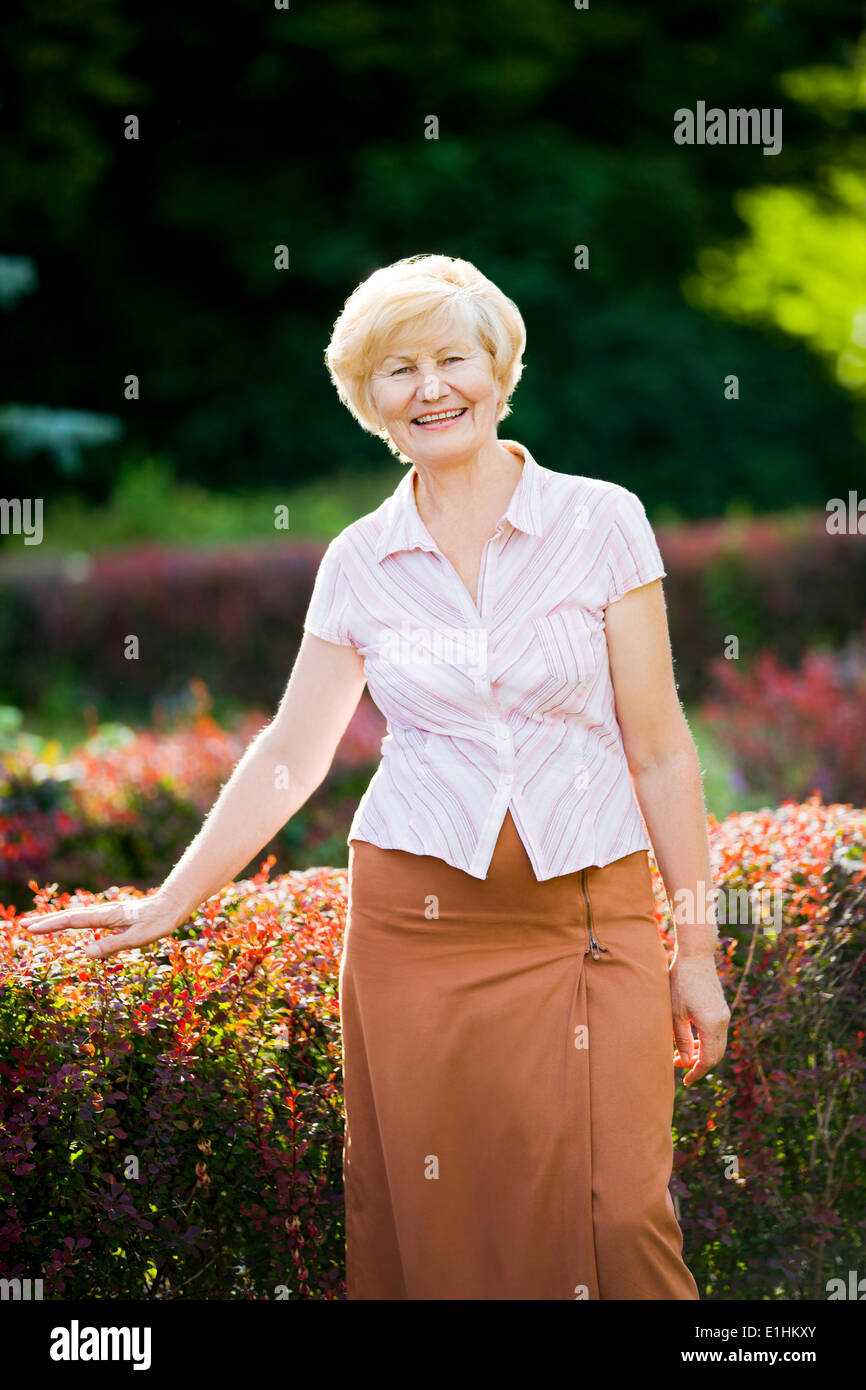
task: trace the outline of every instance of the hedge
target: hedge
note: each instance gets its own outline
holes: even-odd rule
[[[711,699],[699,710],[706,730],[716,737],[733,764],[729,775],[736,791],[760,794],[777,803],[787,796],[798,800],[818,790],[825,800],[866,805],[866,624],[863,637],[852,639],[841,652],[807,651],[798,665],[788,668],[771,652],[760,652],[747,671],[721,657],[710,663],[709,673],[716,683]]]
[[[63,561],[36,554],[6,559],[0,567],[0,657],[5,701],[31,708],[54,681],[65,683],[74,702],[144,713],[155,697],[184,688],[192,677],[202,679],[215,697],[274,707],[284,688],[297,649],[322,545],[276,541],[223,547],[160,548],[152,545]],[[790,661],[809,645],[840,645],[863,621],[862,595],[866,590],[866,535],[829,535],[824,512],[738,522],[716,520],[655,529],[668,574],[665,584],[680,697],[687,701],[707,693],[707,662],[723,653],[726,637],[737,635],[744,665],[763,647]],[[127,636],[138,637],[139,659],[126,659]]]
[[[343,1134],[338,979],[346,910],[346,874],[332,868],[291,873],[269,881],[270,857],[252,879],[228,886],[199,909],[178,933],[144,950],[92,963],[61,937],[34,937],[19,929],[13,908],[0,908],[0,1276],[43,1279],[45,1298],[271,1299],[328,1300],[345,1297],[341,1152]],[[829,1281],[857,1268],[863,1251],[866,1132],[864,1117],[864,924],[866,812],[814,799],[709,823],[716,883],[722,888],[720,971],[732,1011],[727,1054],[709,1078],[675,1093],[676,1169],[671,1185],[684,1233],[686,1258],[707,1300],[828,1298]],[[654,865],[658,928],[669,954],[672,946],[666,900]],[[73,899],[34,882],[34,902],[60,910]]]
[[[146,889],[161,883],[199,830],[204,817],[254,735],[269,721],[263,712],[249,711],[231,727],[224,728],[202,710],[167,731],[104,727],[62,758],[56,743],[30,735],[20,735],[0,752],[0,900],[22,907],[29,899],[28,882],[33,878],[56,881],[62,892],[86,884],[92,891],[118,882]],[[346,837],[352,812],[377,763],[386,722],[365,694],[344,734],[324,783],[261,852],[274,854],[281,868],[309,867],[327,857],[347,863]]]

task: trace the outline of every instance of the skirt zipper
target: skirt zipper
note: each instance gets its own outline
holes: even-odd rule
[[[585,867],[582,871],[581,884],[586,905],[588,938],[590,944],[587,946],[585,954],[590,951],[594,959],[599,959],[601,951],[607,952],[607,948],[601,945],[595,937],[592,928],[592,915],[589,897],[586,886],[586,870]]]

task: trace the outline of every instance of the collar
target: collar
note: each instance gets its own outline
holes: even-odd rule
[[[420,548],[426,550],[439,550],[419,515],[414,494],[414,478],[417,472],[413,464],[386,504],[384,524],[377,544],[376,557],[378,562],[399,551]],[[522,454],[525,460],[522,473],[508,506],[499,522],[508,521],[515,529],[537,536],[542,535],[541,469],[525,446],[511,440],[499,440],[512,453]]]

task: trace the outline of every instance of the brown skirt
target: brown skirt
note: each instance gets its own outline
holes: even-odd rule
[[[348,918],[340,975],[346,1126],[343,1159],[346,1213],[347,1298],[354,1300],[450,1300],[699,1299],[697,1284],[682,1259],[682,1237],[668,1189],[672,1169],[673,1041],[667,962],[653,913],[651,873],[646,850],[539,883],[510,814],[506,816],[486,881],[475,878],[439,859],[350,841]]]

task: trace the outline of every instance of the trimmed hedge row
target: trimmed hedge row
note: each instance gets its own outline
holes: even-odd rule
[[[701,707],[700,714],[708,731],[715,735],[733,762],[730,777],[735,790],[764,794],[774,805],[786,797],[801,799],[818,790],[825,800],[866,805],[866,624],[861,637],[853,637],[841,652],[807,651],[797,668],[784,667],[772,653],[760,652],[747,671],[739,670],[737,663],[718,657],[709,667],[718,687],[713,698]]]
[[[273,708],[283,690],[300,640],[302,624],[323,546],[310,543],[277,541],[222,547],[161,548],[149,546],[59,562],[48,556],[28,555],[5,561],[0,569],[0,660],[5,701],[31,708],[51,681],[65,681],[80,705],[109,702],[111,708],[144,713],[155,696],[182,689],[193,678],[201,678],[215,695]],[[691,700],[707,691],[707,662],[722,654],[726,637],[737,635],[744,665],[763,647],[793,661],[806,647],[822,644],[839,645],[863,622],[863,595],[866,591],[866,535],[830,535],[823,512],[739,522],[716,520],[656,529],[668,576],[666,584],[673,647],[681,698]],[[138,638],[139,659],[126,659],[127,636]]]
[[[344,1297],[341,1078],[338,983],[346,907],[346,873],[325,868],[269,880],[270,858],[253,879],[229,886],[199,909],[181,931],[145,950],[93,963],[60,938],[34,937],[19,929],[13,909],[0,907],[0,1277],[43,1278],[45,1298],[332,1299]],[[709,823],[716,884],[722,888],[720,971],[732,1011],[727,1054],[715,1072],[693,1087],[677,1086],[675,1194],[689,1263],[705,1299],[821,1299],[862,1260],[866,1163],[864,1012],[866,1001],[866,812],[816,799]],[[658,925],[668,954],[673,946],[664,889],[654,865]],[[35,894],[37,904],[61,909],[72,901],[49,886]]]

